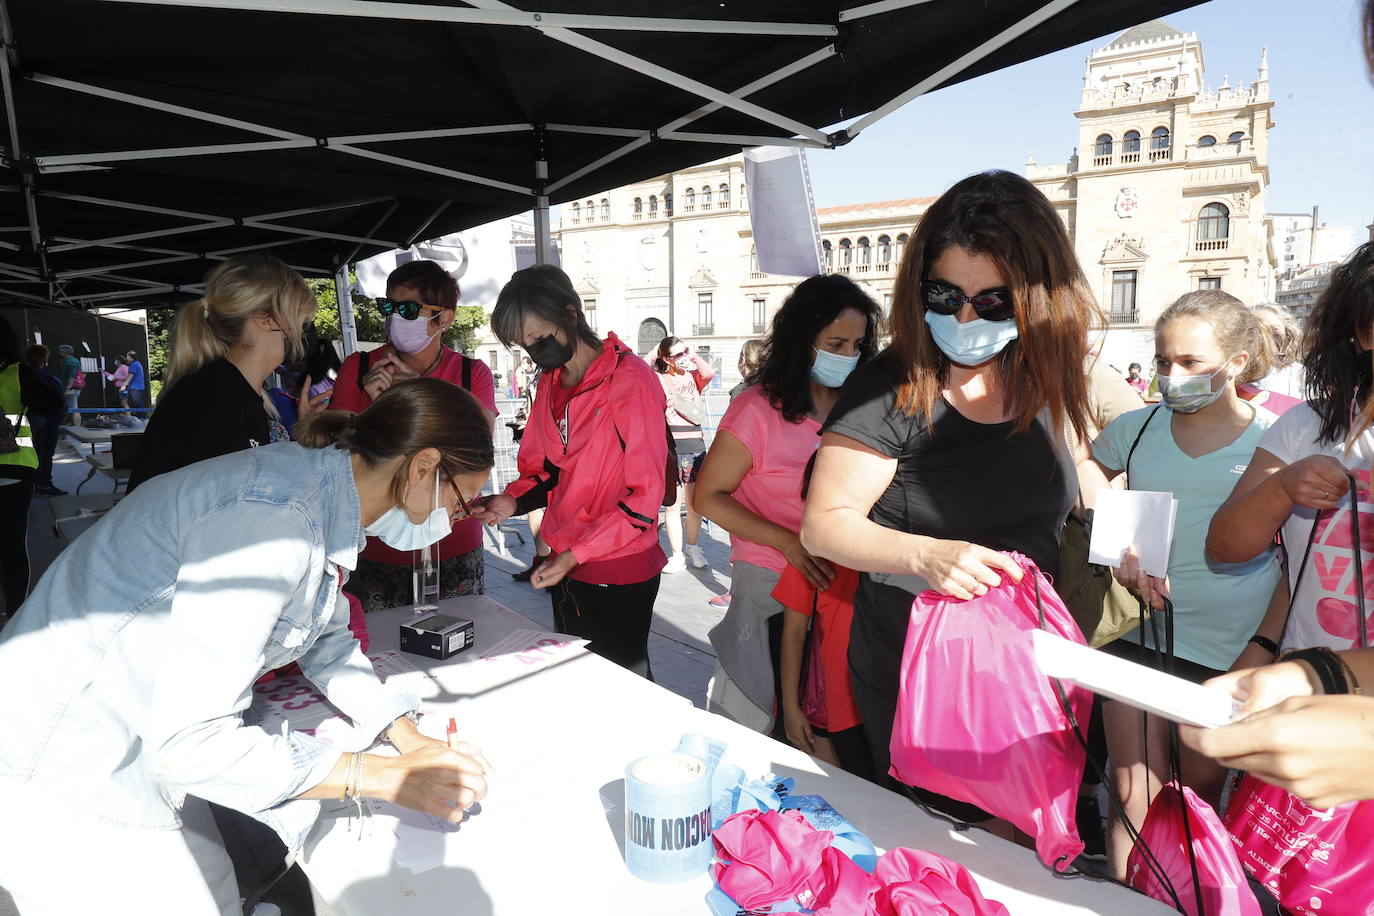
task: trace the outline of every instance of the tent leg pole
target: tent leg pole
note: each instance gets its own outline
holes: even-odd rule
[[[542,124],[536,126],[534,137],[535,149],[535,194],[533,215],[535,238],[535,264],[540,265],[549,263],[551,244],[551,231],[549,215],[549,199],[546,188],[548,181],[547,129]]]
[[[346,262],[339,269],[334,278],[338,308],[344,359],[357,350],[358,339],[348,274],[349,266]]]

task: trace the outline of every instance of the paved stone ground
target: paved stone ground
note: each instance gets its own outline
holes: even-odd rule
[[[708,568],[663,576],[648,644],[655,680],[704,708],[707,682],[716,662],[706,634],[724,613],[707,605],[711,597],[729,590],[728,535],[713,526],[704,525],[700,543],[709,562]],[[546,594],[511,579],[509,574],[526,568],[534,551],[525,521],[513,519],[503,534],[509,552],[498,551],[493,537],[487,539],[486,593],[494,600],[526,616],[544,629],[553,629],[552,611]],[[238,872],[241,890],[246,894],[282,861],[284,850],[277,837],[256,821],[219,810],[215,815]],[[296,867],[274,887],[267,900],[278,905],[285,916],[330,916],[329,908],[315,896],[303,873]],[[62,548],[52,530],[46,499],[36,498],[30,516],[30,552],[35,582]],[[73,492],[88,469],[83,457],[89,448],[65,439],[59,447],[54,466],[55,485]],[[82,490],[82,495],[112,491],[112,480],[97,474]],[[19,916],[8,895],[0,887],[0,916]]]

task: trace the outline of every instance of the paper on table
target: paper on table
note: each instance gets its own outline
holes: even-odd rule
[[[1118,568],[1127,549],[1134,546],[1139,554],[1142,568],[1150,575],[1160,578],[1167,576],[1169,558],[1178,504],[1170,492],[1104,489],[1098,490],[1093,516],[1089,561]]]
[[[528,629],[519,629],[512,632],[482,653],[482,660],[489,662],[512,660],[523,665],[540,667],[575,653],[587,644],[586,640],[566,637],[543,631]]]

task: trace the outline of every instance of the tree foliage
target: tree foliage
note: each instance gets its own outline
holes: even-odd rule
[[[151,379],[159,388],[166,370],[171,330],[178,308],[151,308],[146,312],[149,348],[148,371]],[[314,320],[317,332],[322,339],[337,341],[341,336],[337,297],[333,280],[329,278],[314,278],[306,280],[319,305]],[[481,307],[458,305],[455,322],[444,335],[444,342],[459,351],[471,354],[479,341],[475,331],[485,323],[486,317]],[[353,306],[359,341],[380,343],[386,341],[385,320],[379,311],[375,300],[364,297],[353,297]],[[357,276],[350,274],[351,281]]]

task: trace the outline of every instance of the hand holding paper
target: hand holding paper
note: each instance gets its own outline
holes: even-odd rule
[[[1112,489],[1105,488],[1097,492],[1089,554],[1090,562],[1121,568],[1128,550],[1134,547],[1140,570],[1160,580],[1166,579],[1178,504],[1171,493]]]

